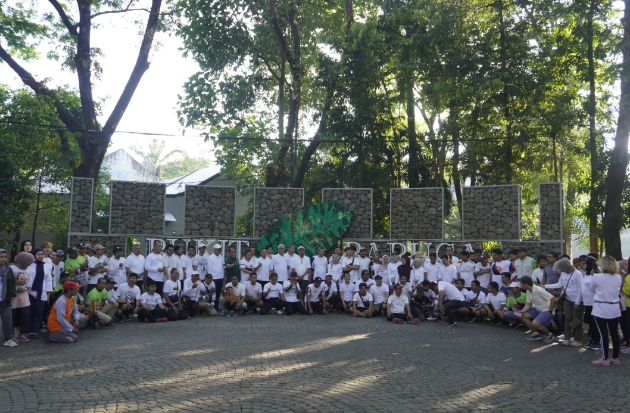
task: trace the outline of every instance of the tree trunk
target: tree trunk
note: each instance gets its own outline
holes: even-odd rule
[[[576,196],[575,186],[573,180],[570,179],[567,185],[567,189],[566,194],[564,210],[564,224],[563,235],[565,247],[565,254],[572,256],[572,246],[573,224],[573,207],[575,202]]]
[[[278,136],[281,140],[284,132],[285,100],[285,93],[286,71],[286,59],[285,55],[281,52],[280,78],[279,82],[278,105]]]
[[[597,230],[598,226],[597,201],[598,196],[597,192],[598,176],[598,157],[596,133],[596,112],[595,79],[594,56],[594,47],[593,43],[594,39],[593,19],[596,6],[596,0],[590,0],[590,4],[587,19],[587,48],[588,68],[589,90],[590,88],[588,107],[587,109],[589,118],[589,141],[591,172],[590,187],[590,197],[588,209],[589,227],[589,242],[591,252],[598,252],[598,239]]]
[[[457,116],[458,118],[457,110],[452,107],[449,113],[449,122],[451,125],[451,133],[453,144],[452,174],[454,185],[458,211],[461,220],[462,217],[462,195],[461,180],[459,170],[459,159],[460,155],[459,146],[459,131],[457,125]]]
[[[33,225],[32,232],[32,243],[34,247],[36,244],[36,232],[38,223],[38,219],[40,210],[40,201],[41,197],[42,185],[43,174],[44,173],[40,172],[38,179],[37,189],[38,187],[37,193],[35,209]]]
[[[345,0],[346,23],[346,32],[348,35],[352,28],[354,19],[353,6],[353,1],[351,0]]]
[[[622,68],[620,76],[621,90],[616,135],[606,180],[606,204],[603,222],[606,250],[606,254],[614,257],[618,260],[622,259],[620,232],[621,226],[621,210],[622,194],[628,166],[628,144],[630,132],[630,0],[624,0],[625,10],[622,20],[623,30],[623,38],[621,43],[622,57]]]
[[[409,188],[415,188],[420,186],[418,169],[419,165],[417,136],[416,129],[415,106],[413,78],[411,70],[408,69],[408,72],[405,76],[405,85],[407,120],[407,132],[409,143],[408,178]]]
[[[17,231],[14,236],[13,243],[13,245],[11,249],[11,261],[13,261],[16,256],[19,252],[19,247],[21,236],[21,232]]]
[[[557,152],[557,148],[556,143],[557,133],[554,131],[552,131],[551,134],[553,146],[553,162],[554,178],[554,182],[559,182],[558,179],[558,173]]]
[[[510,109],[509,105],[510,101],[507,70],[507,54],[506,33],[503,12],[503,0],[499,0],[497,3],[498,7],[500,35],[500,44],[501,76],[503,83],[502,95],[503,107],[503,113],[506,124],[505,162],[505,184],[511,184],[513,172],[512,165],[513,161],[512,134],[512,129]]]

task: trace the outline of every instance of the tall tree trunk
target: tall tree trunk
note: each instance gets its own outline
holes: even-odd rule
[[[567,189],[566,194],[564,210],[564,222],[563,235],[565,247],[565,254],[572,256],[572,246],[573,224],[573,207],[575,202],[576,196],[575,185],[572,179],[570,179],[567,185]]]
[[[598,226],[597,212],[598,196],[597,190],[598,180],[598,156],[596,132],[596,109],[594,53],[594,36],[593,21],[596,5],[596,0],[590,0],[589,10],[587,16],[587,47],[588,69],[589,89],[590,89],[588,106],[589,126],[589,141],[591,172],[590,187],[590,197],[588,209],[589,227],[589,242],[591,252],[598,252],[598,236],[597,232]]]
[[[21,231],[18,231],[14,234],[13,245],[11,249],[11,257],[10,255],[11,261],[16,257],[16,256],[19,252],[19,247],[21,236]]]
[[[284,131],[285,102],[285,93],[286,71],[286,59],[285,55],[281,52],[280,78],[279,81],[278,106],[278,135],[279,139],[282,139]]]
[[[415,105],[414,93],[413,74],[411,70],[407,69],[407,73],[405,76],[405,90],[406,100],[407,122],[407,134],[409,142],[408,174],[409,186],[411,188],[415,188],[420,186],[418,169],[419,167],[418,146],[416,128]]]
[[[503,106],[503,113],[506,124],[505,162],[505,180],[506,184],[511,184],[513,176],[513,167],[512,128],[510,109],[509,105],[510,100],[508,84],[507,63],[507,45],[506,32],[503,12],[504,7],[503,0],[497,2],[498,7],[500,38],[500,44],[501,76],[503,83],[503,88],[501,93]]]
[[[457,124],[457,119],[458,115],[457,110],[452,106],[449,115],[450,130],[452,138],[453,144],[452,174],[454,185],[458,211],[460,218],[462,217],[462,195],[461,180],[459,170],[459,159],[460,155],[459,146],[459,130]]]
[[[554,178],[554,182],[559,182],[558,179],[558,173],[557,152],[557,147],[556,143],[557,133],[554,131],[551,132],[552,141],[553,145],[552,144],[553,152],[553,164]]]
[[[43,172],[40,172],[38,179],[36,201],[34,217],[32,232],[32,242],[34,247],[36,244],[36,234],[37,228],[40,209],[40,203],[42,187]]]
[[[606,180],[606,204],[603,222],[606,250],[606,254],[622,260],[620,232],[621,226],[621,205],[624,182],[627,178],[628,156],[628,146],[630,131],[630,0],[624,0],[625,9],[622,20],[623,30],[623,38],[621,42],[622,57],[622,68],[620,76],[621,89],[617,127],[614,146]]]
[[[346,23],[346,35],[347,33],[348,35],[352,28],[354,20],[353,5],[353,1],[351,0],[345,0]]]

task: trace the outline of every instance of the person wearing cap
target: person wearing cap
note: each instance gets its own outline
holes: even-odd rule
[[[79,255],[85,259],[87,261],[88,258],[91,251],[92,251],[92,247],[90,243],[83,243],[81,242],[76,246],[79,251]]]
[[[82,267],[85,263],[85,259],[78,255],[79,250],[75,247],[70,247],[66,250],[67,256],[64,263],[65,271],[68,274],[71,281],[76,281],[77,276],[79,276],[81,272]]]
[[[431,288],[438,297],[438,304],[437,306],[441,313],[446,315],[447,321],[445,324],[446,327],[452,327],[456,325],[454,314],[456,313],[458,309],[466,305],[465,299],[462,293],[452,284],[444,281],[430,284]]]
[[[356,257],[355,263],[359,265],[359,269],[358,270],[359,274],[362,274],[364,270],[367,270],[369,275],[369,279],[373,279],[371,277],[370,268],[371,264],[371,260],[369,256],[367,256],[367,249],[364,247],[360,247],[359,251],[359,255],[360,256]],[[368,288],[369,290],[369,286],[368,284]]]
[[[217,312],[213,304],[216,300],[216,284],[214,283],[212,274],[207,273],[204,280],[201,282],[199,298],[197,304],[197,310],[200,315],[216,316]]]
[[[198,272],[199,277],[205,278],[205,275],[208,271],[208,260],[209,258],[206,253],[206,248],[207,248],[206,244],[200,244],[198,248],[198,252],[193,259],[192,266],[193,264],[193,271]]]
[[[364,317],[371,318],[373,315],[373,304],[374,300],[372,295],[368,292],[368,288],[366,282],[358,282],[359,286],[359,291],[354,294],[352,302],[352,314],[354,318],[360,317]]]
[[[499,316],[508,323],[512,327],[516,327],[520,324],[521,312],[527,302],[527,294],[520,289],[520,284],[517,282],[513,282],[509,284],[511,292],[507,299],[506,305],[504,310]]]
[[[325,251],[323,247],[319,247],[317,251],[317,255],[312,259],[312,277],[320,277],[323,281],[328,271],[329,258],[325,256]]]
[[[225,298],[227,294],[227,287],[231,287],[235,296],[236,296],[238,300],[235,304],[234,309],[235,314],[238,315],[239,312],[247,309],[247,304],[245,304],[246,294],[246,290],[244,284],[239,282],[239,275],[232,275],[232,281],[226,284],[223,289],[220,300],[220,306],[225,309]],[[223,315],[227,316],[228,314],[226,309]]]
[[[52,254],[54,254],[51,262],[53,266],[53,284],[57,284],[59,282],[60,274],[65,271],[65,264],[64,262],[65,254],[63,250],[58,250]]]
[[[403,287],[399,284],[395,284],[393,289],[394,293],[388,297],[387,306],[387,320],[399,324],[403,323],[405,320],[409,321],[413,320],[408,299],[406,295],[402,294]]]
[[[305,246],[298,246],[298,253],[292,260],[292,272],[297,272],[298,280],[301,290],[306,293],[309,283],[309,278],[313,277],[311,276],[311,259],[307,256],[305,256]]]
[[[543,287],[548,290],[553,289],[562,289],[564,294],[564,301],[563,303],[565,315],[564,330],[564,338],[563,345],[581,346],[583,333],[582,322],[584,307],[582,300],[582,289],[581,285],[583,278],[581,273],[575,269],[568,259],[561,259],[556,262],[553,269],[561,273],[559,282],[555,284],[547,284]],[[574,331],[574,341],[570,343],[571,332]],[[570,326],[573,322],[577,325],[574,329]],[[574,320],[579,320],[579,324]]]
[[[351,314],[352,304],[352,299],[354,295],[354,285],[351,281],[351,276],[349,271],[344,270],[343,277],[343,281],[338,285],[341,302],[341,311]]]
[[[253,272],[249,274],[249,278],[247,282],[243,283],[245,287],[245,291],[246,297],[244,301],[246,305],[244,310],[242,312],[243,315],[247,314],[248,311],[251,307],[252,313],[256,314],[256,308],[262,308],[264,304],[262,300],[262,288],[261,284],[257,282],[257,272]],[[250,251],[247,252],[250,254]]]
[[[108,265],[109,275],[114,281],[116,288],[121,285],[125,284],[127,281],[125,265],[124,249],[120,246],[114,246],[112,250],[113,254],[109,261]]]
[[[272,259],[268,253],[268,249],[264,248],[260,250],[260,257],[258,258],[258,262],[260,266],[256,272],[257,274],[257,282],[261,284],[262,289],[269,281],[271,272],[272,264]]]
[[[183,304],[182,299],[182,293],[184,282],[179,280],[179,272],[176,268],[172,268],[170,274],[170,280],[166,281],[164,285],[163,297],[167,311],[167,318],[171,321],[184,320],[190,318],[187,309]]]
[[[87,293],[89,294],[90,291],[95,288],[97,283],[99,279],[108,275],[108,261],[107,257],[103,254],[105,248],[99,244],[94,245],[94,256],[89,257],[88,260],[89,276],[88,280]]]
[[[278,244],[278,253],[272,257],[272,271],[278,275],[278,282],[282,283],[288,280],[288,274],[290,269],[289,258],[287,254],[285,254],[285,246],[282,244]]]
[[[102,276],[97,282],[94,288],[90,291],[86,297],[86,307],[84,313],[92,315],[91,320],[96,329],[99,329],[101,325],[113,325],[113,318],[118,309],[118,303],[111,297],[106,289],[106,281]]]
[[[185,308],[187,312],[190,317],[194,317],[197,313],[198,303],[200,299],[201,291],[201,286],[200,275],[197,271],[193,271],[191,278],[183,281],[183,287],[181,291],[181,296],[182,304]]]
[[[285,311],[286,315],[291,315],[295,312],[298,312],[302,314],[306,314],[306,310],[302,302],[302,293],[297,277],[297,273],[291,272],[289,281],[285,281],[283,284],[284,296],[284,303]]]
[[[535,260],[527,255],[527,249],[524,247],[518,247],[517,250],[517,258],[514,262],[515,269],[518,277],[527,276],[531,277],[534,270],[537,266]]]
[[[553,333],[549,331],[553,317],[552,310],[557,299],[550,293],[543,288],[534,284],[531,277],[525,276],[518,279],[522,289],[527,293],[527,302],[521,313],[521,321],[529,330],[533,331],[532,335],[526,338],[529,341],[543,340],[547,344],[553,343],[554,337]],[[545,336],[544,340],[541,336]]]
[[[72,281],[64,282],[63,289],[63,294],[54,302],[47,320],[47,325],[48,333],[46,333],[46,342],[73,343],[78,340],[78,330],[86,324],[86,318],[79,311],[76,303],[74,297],[78,292],[80,285]]]
[[[118,297],[117,301],[121,312],[121,317],[123,317],[128,321],[132,313],[137,315],[140,309],[141,289],[136,284],[138,277],[135,273],[127,274],[127,282],[118,286],[116,293]]]
[[[323,303],[325,299],[325,294],[324,285],[321,277],[315,277],[312,283],[307,286],[306,295],[307,310],[309,315],[317,314],[321,314],[326,315],[327,313],[326,309]]]
[[[151,253],[146,257],[145,264],[145,269],[147,272],[148,279],[151,279],[156,287],[156,292],[161,298],[163,291],[163,287],[168,274],[165,267],[162,253],[162,241],[156,239],[153,243],[153,248]]]
[[[369,269],[363,269],[361,273],[361,278],[358,282],[354,284],[354,291],[355,293],[359,291],[360,287],[360,283],[365,283],[367,286],[368,290],[369,290],[371,286],[375,284],[375,281],[370,278],[370,276]]]
[[[330,273],[326,274],[324,282],[322,283],[323,291],[322,290],[323,298],[323,303],[324,308],[330,311],[334,309],[339,310],[341,309],[341,302],[337,284],[333,280],[333,275]]]
[[[350,274],[350,282],[354,283],[359,280],[359,269],[360,267],[355,256],[355,251],[356,251],[354,247],[349,246],[345,248],[345,255],[339,259],[342,267],[342,270]]]
[[[475,270],[474,275],[475,279],[480,282],[480,290],[487,294],[487,289],[491,280],[492,266],[488,262],[488,256],[485,254],[481,254],[479,257],[479,261],[475,266]]]
[[[273,271],[270,276],[270,282],[264,286],[262,295],[264,300],[264,304],[260,311],[260,315],[267,315],[271,308],[275,308],[277,314],[281,315],[284,304],[283,302],[284,300],[283,286],[278,282],[278,275]]]
[[[369,291],[373,298],[373,310],[375,316],[380,316],[387,308],[387,303],[389,296],[389,288],[383,283],[383,279],[381,275],[376,275],[374,280],[374,284],[369,287]]]
[[[224,260],[222,254],[222,245],[218,243],[213,245],[213,253],[208,257],[207,262],[207,273],[211,273],[217,292],[221,292],[224,284],[225,271],[224,268]],[[215,310],[219,310],[219,299],[220,294],[215,294],[215,298],[213,302]]]
[[[127,277],[131,274],[136,274],[136,284],[142,293],[145,281],[145,258],[141,253],[141,247],[139,243],[134,243],[132,247],[132,253],[127,256],[124,264],[125,270]]]
[[[256,272],[260,266],[260,265],[254,257],[250,250],[248,250],[243,258],[239,261],[240,277],[240,281],[245,284],[249,279],[251,273]]]
[[[167,313],[167,309],[165,306],[163,297],[156,292],[157,287],[155,283],[151,278],[147,282],[147,292],[141,295],[140,304],[140,309],[138,313],[138,320],[145,323],[156,322],[168,322]]]

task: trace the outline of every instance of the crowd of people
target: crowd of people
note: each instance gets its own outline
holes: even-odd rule
[[[266,246],[256,255],[256,248],[249,248],[240,259],[234,247],[224,257],[221,244],[214,244],[212,252],[207,252],[207,245],[192,246],[168,245],[156,240],[149,255],[143,257],[140,244],[134,244],[130,255],[124,257],[124,247],[114,246],[110,257],[105,256],[103,245],[82,243],[64,250],[54,251],[49,241],[36,248],[27,240],[9,265],[7,251],[0,248],[0,314],[6,347],[13,347],[43,335],[47,342],[76,343],[80,328],[99,328],[135,319],[143,323],[176,321],[198,316],[242,316],[248,314],[347,314],[357,318],[383,318],[396,324],[444,321],[445,327],[454,327],[458,322],[483,323],[530,330],[527,340],[549,344],[557,340],[564,345],[601,351],[602,357],[592,363],[603,366],[619,365],[619,353],[630,354],[630,279],[627,260],[618,261],[610,256],[599,257],[593,253],[573,259],[555,252],[532,258],[524,247],[509,251],[506,257],[501,249],[495,248],[488,254],[479,249],[454,254],[449,245],[440,254],[431,246],[426,257],[421,253],[401,255],[397,248],[389,255],[376,252],[370,257],[365,248],[336,248],[329,257],[321,247],[315,257],[307,257],[303,246]],[[583,324],[588,324],[588,340],[584,342]]]

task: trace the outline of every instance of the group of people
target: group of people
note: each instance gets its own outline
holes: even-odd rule
[[[251,247],[240,260],[232,247],[224,257],[221,244],[215,244],[210,254],[206,245],[193,246],[165,245],[156,240],[149,255],[143,257],[139,243],[126,258],[123,247],[114,246],[110,258],[105,255],[103,245],[82,244],[54,252],[49,242],[36,249],[26,240],[9,266],[6,250],[0,250],[0,307],[5,345],[11,347],[37,337],[43,326],[46,340],[53,342],[76,342],[80,327],[91,326],[97,329],[135,318],[144,323],[182,320],[201,315],[239,316],[249,313],[270,314],[327,314],[333,312],[367,318],[382,316],[395,324],[442,320],[448,328],[460,321],[488,323],[531,330],[528,340],[550,343],[557,338],[564,345],[601,350],[602,358],[594,363],[603,366],[619,364],[619,352],[630,353],[630,280],[627,260],[618,261],[608,255],[600,259],[595,253],[572,259],[552,252],[533,260],[523,247],[508,252],[507,258],[501,249],[492,249],[491,258],[480,250],[462,251],[457,257],[448,245],[439,257],[434,247],[430,247],[428,256],[404,254],[397,250],[381,255],[377,250],[370,258],[365,248],[336,248],[329,257],[322,247],[313,258],[307,257],[303,246],[267,246],[259,251]],[[588,343],[583,343],[583,323],[589,324]],[[609,355],[609,335],[614,345]],[[617,334],[621,326],[623,340]]]

